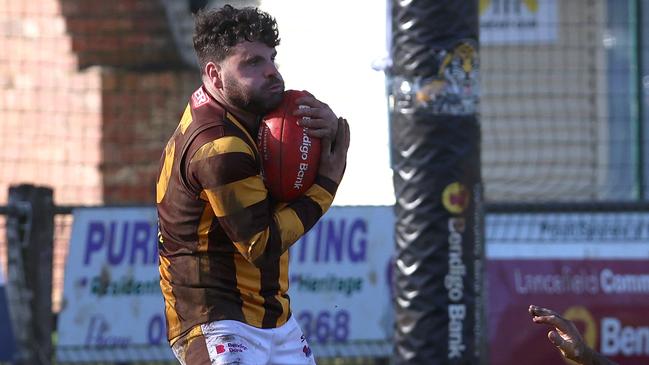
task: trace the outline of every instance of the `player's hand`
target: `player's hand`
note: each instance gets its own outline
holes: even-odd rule
[[[552,310],[533,305],[530,305],[528,311],[533,316],[532,320],[536,323],[550,325],[556,329],[548,332],[548,338],[560,351],[564,357],[582,364],[589,349],[585,343],[581,335],[573,323]]]
[[[301,107],[294,111],[293,115],[300,117],[298,124],[302,127],[308,128],[306,132],[310,137],[323,138],[328,138],[335,142],[338,128],[338,118],[328,105],[318,100],[310,95],[300,97],[295,102]]]
[[[320,165],[319,170],[319,174],[329,178],[339,184],[341,182],[346,166],[347,153],[350,142],[350,131],[348,122],[343,118],[339,118],[337,121],[337,132],[333,143],[331,139],[327,138],[322,139]]]

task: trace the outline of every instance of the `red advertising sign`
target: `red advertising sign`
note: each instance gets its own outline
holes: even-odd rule
[[[564,360],[547,338],[548,327],[533,323],[527,309],[531,303],[555,310],[574,322],[580,330],[588,344],[607,357],[622,364],[649,364],[649,260],[645,259],[599,259],[564,260],[556,258],[537,259],[491,259],[488,263],[489,316],[490,363],[502,365],[527,364],[532,365],[561,364]]]
[[[649,364],[649,213],[637,211],[557,212],[539,213],[500,213],[486,216],[488,307],[490,355],[492,364],[565,364],[559,352],[547,339],[548,327],[532,323],[527,307],[532,304],[553,309],[574,322],[589,345],[607,357],[622,364]]]

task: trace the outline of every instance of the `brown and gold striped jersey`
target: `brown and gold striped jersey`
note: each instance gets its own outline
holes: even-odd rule
[[[300,198],[287,204],[275,203],[263,183],[260,157],[253,136],[235,117],[217,103],[203,86],[193,93],[176,130],[167,144],[161,159],[159,178],[157,184],[157,204],[159,223],[160,282],[165,302],[168,338],[171,342],[198,324],[224,319],[240,321],[259,328],[275,328],[285,323],[290,315],[288,288],[288,248],[316,223],[331,205],[338,184],[322,175],[318,177],[315,184]]]

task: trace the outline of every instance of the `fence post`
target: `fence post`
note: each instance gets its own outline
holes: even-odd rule
[[[8,214],[6,224],[8,263],[7,293],[11,318],[17,345],[16,364],[50,365],[52,357],[52,343],[51,339],[53,326],[52,299],[52,274],[54,219],[53,190],[49,188],[23,184],[9,188]]]

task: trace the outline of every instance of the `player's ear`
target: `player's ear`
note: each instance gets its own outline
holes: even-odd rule
[[[214,87],[218,89],[222,88],[223,83],[221,76],[221,67],[217,63],[211,62],[207,62],[204,68],[204,73],[207,78]]]

